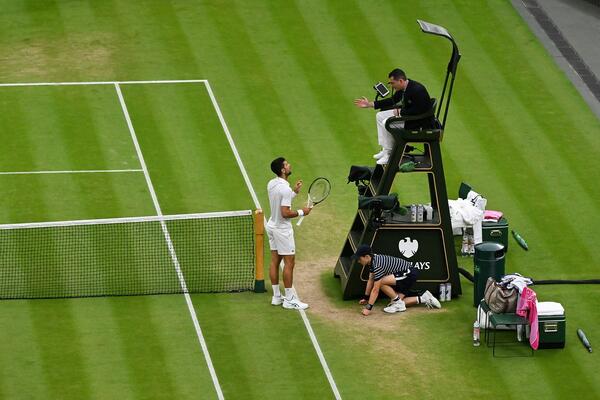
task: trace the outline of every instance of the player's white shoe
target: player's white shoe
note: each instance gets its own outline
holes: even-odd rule
[[[381,150],[381,151],[373,155],[373,158],[377,160],[384,156],[386,154],[386,150],[384,149]]]
[[[283,304],[283,296],[272,296],[271,304],[275,306],[278,306]]]
[[[300,301],[296,296],[292,296],[291,299],[284,298],[283,303],[283,308],[290,309],[303,310],[308,309],[309,305]]]
[[[421,303],[426,305],[428,309],[429,308],[441,308],[441,304],[429,291],[425,291],[420,297]]]
[[[388,306],[383,309],[383,311],[387,313],[391,313],[402,312],[406,310],[406,306],[404,302],[400,299],[396,301],[392,301]]]

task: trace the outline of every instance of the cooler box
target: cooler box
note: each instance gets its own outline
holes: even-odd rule
[[[537,305],[538,317],[539,339],[539,349],[552,348],[564,348],[565,344],[566,321],[564,309],[560,303],[552,302],[539,302]]]
[[[502,217],[498,222],[484,221],[482,223],[482,238],[484,242],[489,241],[498,243],[503,244],[506,252],[508,249],[508,234],[509,236],[508,222],[506,218]]]

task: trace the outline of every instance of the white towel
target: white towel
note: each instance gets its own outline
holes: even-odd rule
[[[500,282],[506,287],[510,289],[511,288],[517,288],[520,294],[522,293],[523,289],[529,285],[533,284],[532,279],[523,276],[517,273],[507,275],[503,276]]]

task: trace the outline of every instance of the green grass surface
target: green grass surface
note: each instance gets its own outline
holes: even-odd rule
[[[600,165],[600,123],[507,1],[412,1],[400,7],[395,2],[277,1],[139,1],[4,1],[0,1],[0,74],[3,82],[97,81],[161,79],[209,79],[262,206],[267,207],[265,185],[272,176],[267,165],[280,154],[292,162],[295,178],[329,177],[334,187],[331,196],[297,232],[299,292],[312,306],[308,313],[343,399],[410,397],[431,398],[452,395],[463,397],[599,398],[595,353],[589,355],[578,342],[574,330],[582,326],[594,344],[600,324],[593,300],[599,295],[596,286],[537,286],[539,299],[563,302],[567,316],[567,348],[539,351],[532,359],[492,359],[489,349],[472,347],[470,335],[474,314],[471,284],[463,280],[463,296],[431,314],[417,308],[385,319],[378,304],[374,318],[363,319],[355,302],[342,302],[339,287],[331,272],[356,209],[356,189],[345,180],[350,164],[371,164],[376,147],[373,112],[353,108],[352,98],[371,94],[370,86],[398,65],[437,96],[441,91],[449,49],[447,41],[420,33],[416,18],[445,25],[458,42],[462,55],[443,145],[445,173],[451,198],[463,180],[488,197],[488,208],[504,210],[510,224],[530,243],[527,253],[511,243],[506,269],[538,278],[595,278],[599,275],[596,228],[600,223],[600,189],[592,180]],[[0,309],[0,398],[217,398],[183,296],[2,302]],[[209,97],[201,84],[121,86],[160,204],[165,214],[251,208],[253,204]],[[0,88],[0,171],[141,168],[113,86],[90,87]],[[269,306],[268,295],[243,294],[193,295],[193,301],[226,398],[333,398],[300,316]],[[97,175],[0,175],[1,223],[150,215],[155,213],[142,173]],[[420,195],[419,189],[398,183],[400,198]],[[470,271],[472,259],[459,259],[459,264]]]
[[[208,371],[201,352],[182,296],[137,297],[39,301],[12,301],[3,303],[2,319],[11,323],[4,323],[0,354],[3,364],[0,392],[3,398],[63,398],[168,398],[174,396],[185,398],[216,398]]]

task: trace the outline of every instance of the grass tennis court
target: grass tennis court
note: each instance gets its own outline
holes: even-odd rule
[[[529,359],[492,359],[491,350],[472,347],[472,285],[463,279],[463,296],[436,313],[414,308],[401,315],[383,315],[379,303],[372,318],[361,318],[357,304],[342,301],[339,284],[331,272],[356,209],[356,188],[345,183],[350,164],[370,165],[377,145],[372,112],[354,108],[353,98],[371,94],[371,85],[399,65],[436,95],[441,91],[448,52],[447,44],[421,34],[416,18],[446,26],[459,43],[462,55],[442,149],[449,195],[454,198],[462,180],[487,195],[489,208],[502,210],[531,246],[527,254],[512,244],[506,268],[539,279],[588,279],[600,276],[597,227],[600,223],[599,188],[593,176],[600,167],[600,123],[507,1],[411,1],[400,7],[395,2],[323,1],[143,1],[110,1],[0,1],[0,82],[101,82],[171,80],[207,80],[262,207],[267,207],[266,187],[271,159],[284,154],[295,168],[293,178],[329,177],[333,193],[296,231],[298,254],[295,285],[302,299],[312,305],[306,314],[342,399],[413,397],[599,398],[596,353],[588,354],[578,341],[574,329],[584,327],[594,346],[598,341],[597,287],[560,285],[536,287],[540,299],[562,302],[567,314],[567,348],[539,351]],[[184,295],[0,301],[0,399],[101,399],[218,398]],[[0,87],[0,224],[157,215],[114,83],[98,85]],[[119,85],[159,202],[164,215],[251,209],[255,206],[206,84],[199,82],[169,84],[125,84]],[[241,293],[190,295],[224,398],[334,399],[332,388],[300,314],[269,306],[270,294]],[[459,265],[472,271],[472,259],[459,258]],[[56,170],[64,173],[14,174]],[[412,188],[399,192],[399,197],[410,196]]]

